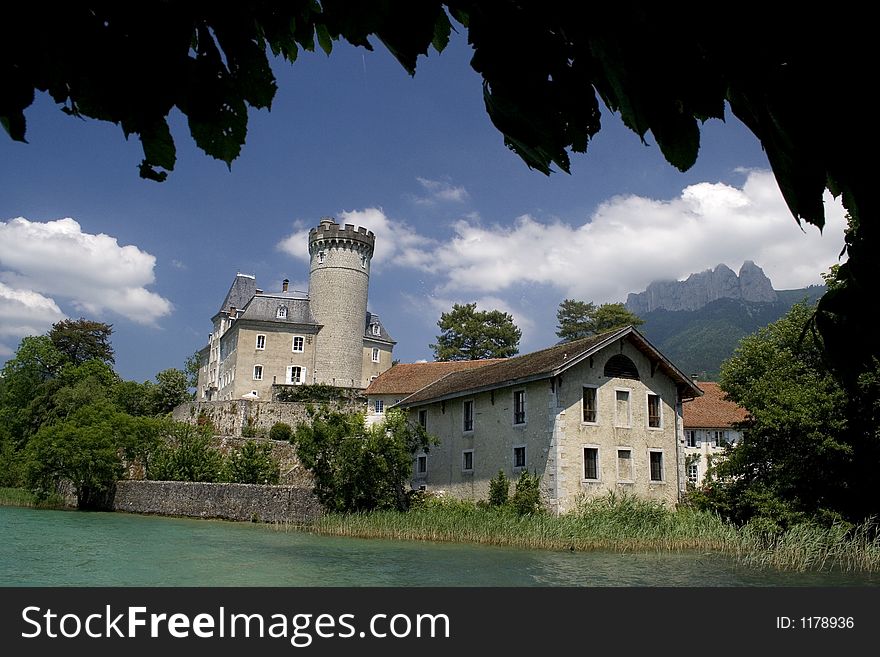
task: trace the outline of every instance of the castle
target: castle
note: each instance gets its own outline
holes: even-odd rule
[[[255,276],[238,273],[219,310],[212,318],[213,328],[206,346],[201,349],[196,400],[226,400],[244,398],[272,399],[272,386],[318,383],[363,390],[380,374],[391,367],[394,342],[377,316],[367,311],[370,266],[376,238],[371,231],[348,224],[341,226],[326,216],[309,233],[310,272],[308,293],[289,289],[289,281],[285,278],[280,292],[265,292],[257,287]]]

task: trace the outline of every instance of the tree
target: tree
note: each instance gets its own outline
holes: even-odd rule
[[[161,415],[169,413],[177,406],[192,399],[188,389],[188,380],[186,372],[173,368],[169,368],[156,373],[157,384],[151,387],[152,409],[154,415]]]
[[[644,320],[640,318],[626,309],[623,303],[606,303],[601,305],[597,308],[593,318],[594,322],[594,330],[596,334],[624,327],[629,325],[638,326],[644,324]]]
[[[393,409],[386,412],[385,422],[366,429],[361,414],[346,414],[326,408],[311,411],[310,422],[298,425],[292,442],[296,445],[298,458],[312,473],[315,483],[314,492],[326,510],[337,512],[359,512],[380,509],[392,509],[405,510],[408,505],[407,484],[412,478],[414,454],[420,450],[427,451],[434,441],[419,424],[409,422],[404,411]]]
[[[557,312],[557,328],[556,335],[563,341],[567,342],[595,334],[593,317],[596,309],[594,303],[565,298],[559,305]]]
[[[162,441],[151,453],[147,465],[147,478],[155,480],[205,482],[215,482],[221,480],[225,469],[225,462],[221,453],[211,447],[211,430],[180,422],[166,421],[161,431]]]
[[[48,13],[35,3],[18,6],[15,17],[0,23],[0,123],[13,139],[25,141],[25,111],[43,90],[68,114],[116,123],[126,137],[136,134],[144,147],[140,176],[161,181],[174,166],[177,153],[166,118],[175,107],[187,117],[190,133],[202,151],[229,164],[238,156],[246,135],[248,107],[269,108],[276,88],[266,50],[293,63],[300,49],[330,52],[338,39],[371,50],[370,36],[380,40],[411,75],[421,54],[445,49],[454,22],[462,27],[474,52],[470,65],[482,76],[485,108],[507,145],[531,167],[548,174],[555,167],[569,172],[569,152],[583,153],[601,126],[600,100],[645,142],[649,132],[667,161],[684,171],[695,162],[700,147],[700,125],[710,119],[724,119],[726,107],[756,135],[766,153],[784,198],[796,221],[824,226],[824,190],[841,197],[857,227],[846,236],[847,261],[839,265],[840,288],[821,300],[814,321],[836,372],[850,390],[880,355],[880,343],[872,338],[872,304],[866,301],[880,279],[880,236],[872,171],[863,165],[877,150],[873,130],[873,88],[865,76],[865,64],[873,60],[873,21],[866,7],[833,12],[801,12],[793,22],[790,12],[768,12],[749,5],[719,21],[691,3],[576,3],[560,0],[479,2],[472,0],[410,2],[403,0],[252,2],[194,4],[153,1],[146,3],[69,3]],[[846,92],[846,102],[814,91],[829,80]]]
[[[65,356],[71,363],[78,365],[93,359],[112,365],[115,361],[114,353],[110,340],[112,333],[112,325],[81,318],[77,320],[64,319],[53,324],[47,335],[57,350]]]
[[[566,299],[561,302],[557,311],[557,328],[556,335],[566,342],[620,328],[630,325],[638,326],[644,323],[638,316],[628,311],[622,303],[605,303],[597,307],[591,302],[586,302],[570,299]]]
[[[201,357],[198,350],[187,358],[185,362],[184,370],[187,375],[187,381],[189,389],[196,389],[198,385],[198,380],[199,370],[201,366]]]
[[[748,411],[743,440],[719,461],[703,498],[707,505],[738,522],[758,518],[772,527],[785,526],[807,519],[832,520],[842,517],[858,521],[880,510],[876,496],[862,476],[880,465],[876,440],[866,442],[854,428],[849,396],[825,363],[820,335],[803,329],[813,310],[804,305],[796,305],[783,318],[743,340],[733,356],[722,365],[720,384],[729,397]]]
[[[272,456],[272,446],[268,444],[259,444],[249,439],[242,447],[231,454],[227,461],[227,478],[232,482],[250,484],[278,484],[280,477],[280,468],[279,461]]]
[[[521,332],[514,323],[511,315],[497,310],[487,311],[476,311],[476,303],[462,305],[454,304],[451,311],[442,313],[438,323],[441,333],[437,338],[437,343],[429,345],[434,352],[434,359],[440,361],[463,360],[474,360],[492,358],[507,358],[517,354]]]

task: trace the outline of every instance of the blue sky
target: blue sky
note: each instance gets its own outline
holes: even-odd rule
[[[255,275],[262,289],[277,290],[285,277],[302,290],[307,283],[304,232],[326,215],[373,230],[377,240],[368,304],[398,341],[394,355],[406,362],[430,358],[440,313],[460,301],[511,312],[523,332],[523,353],[553,344],[557,303],[568,296],[597,302],[624,301],[627,292],[643,290],[651,280],[681,278],[724,262],[736,270],[749,258],[764,268],[778,290],[822,282],[819,274],[835,262],[842,245],[843,209],[827,198],[828,225],[823,234],[808,225],[801,231],[787,212],[758,141],[734,118],[705,124],[698,164],[684,174],[667,164],[649,136],[647,146],[605,109],[602,129],[586,154],[572,157],[572,175],[533,172],[506,147],[484,111],[480,77],[469,68],[470,47],[458,36],[443,53],[421,59],[414,79],[379,45],[373,53],[338,43],[331,56],[305,52],[294,65],[275,62],[279,90],[270,111],[251,111],[247,142],[231,170],[195,148],[180,114],[171,115],[179,162],[164,184],[139,179],[140,145],[113,125],[67,117],[44,95],[27,112],[29,144],[18,144],[0,134],[0,362],[11,356],[23,335],[41,333],[61,317],[83,317],[113,323],[118,372],[127,379],[147,380],[166,367],[182,367],[186,357],[205,344],[211,320],[237,271]]]

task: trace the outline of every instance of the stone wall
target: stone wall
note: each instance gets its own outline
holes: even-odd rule
[[[151,481],[126,481],[118,481],[112,508],[116,511],[136,513],[247,521],[290,523],[310,522],[320,515],[321,508],[310,487],[290,486],[266,486],[246,484]]]
[[[174,409],[172,415],[174,420],[196,424],[201,415],[212,423],[217,435],[238,437],[242,436],[242,428],[250,424],[253,428],[268,431],[277,422],[285,422],[295,429],[297,425],[308,421],[307,407],[320,405],[303,402],[276,402],[253,400],[232,400],[228,401],[206,401],[185,403]],[[334,402],[334,406],[344,411],[361,412],[365,410],[364,405],[356,400],[347,402]]]

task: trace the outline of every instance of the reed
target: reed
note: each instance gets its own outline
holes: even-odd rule
[[[19,488],[0,488],[0,506],[11,506],[41,508],[64,508],[63,500],[60,496],[56,495],[44,500],[40,500],[31,492],[27,490]]]
[[[355,514],[327,514],[308,526],[307,530],[318,534],[350,537],[451,542],[550,550],[640,552],[650,551],[671,552],[698,551],[728,555],[751,567],[801,571],[812,570],[832,570],[870,572],[880,572],[880,539],[877,526],[871,522],[857,527],[800,525],[773,536],[748,527],[738,528],[713,514],[684,507],[673,511],[657,503],[643,501],[630,496],[610,496],[583,502],[572,512],[558,516],[539,514],[519,515],[509,508],[490,507],[472,502],[445,499],[433,500],[407,512],[383,511]]]

